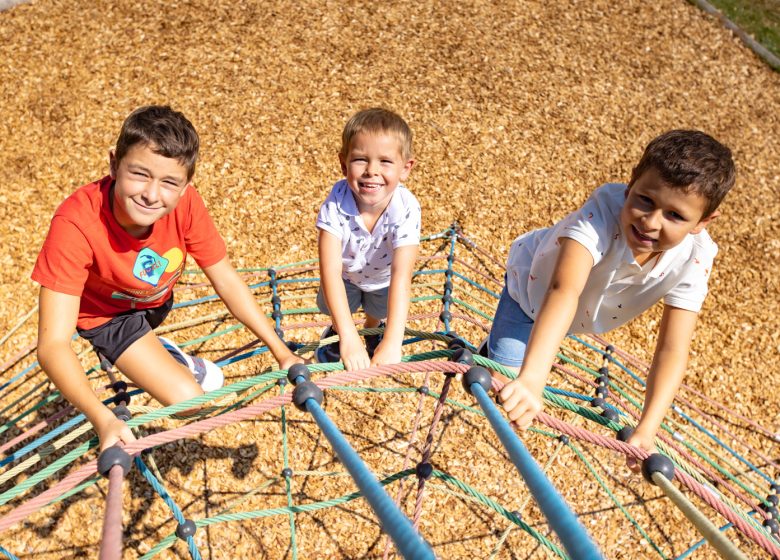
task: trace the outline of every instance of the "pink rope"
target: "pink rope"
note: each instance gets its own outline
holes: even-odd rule
[[[5,373],[7,369],[13,366],[19,361],[31,353],[37,346],[37,338],[36,341],[21,350],[16,354],[0,366],[0,373]]]
[[[100,549],[99,560],[122,560],[122,496],[124,473],[121,465],[115,465],[110,469],[108,479],[108,491],[106,499],[106,507]]]
[[[452,376],[447,376],[444,381],[440,395],[436,405],[433,418],[427,435],[422,454],[421,463],[427,463],[431,455],[431,450],[436,432],[437,425],[443,412],[447,397],[452,381]],[[418,478],[417,493],[413,519],[413,527],[418,530],[422,509],[422,505],[424,494],[425,482],[425,478]]]
[[[758,504],[750,499],[751,498],[716,473],[708,466],[701,462],[700,459],[692,454],[678,442],[670,438],[664,432],[659,432],[657,436],[662,441],[670,448],[674,450],[714,482],[722,486],[746,505],[752,510],[755,510],[768,519],[768,514],[759,508]],[[639,419],[639,413],[624,400],[617,396],[615,396],[611,399],[631,415],[635,419]],[[554,368],[578,379],[588,385],[597,386],[595,382],[583,378],[577,374],[558,364],[554,364]]]
[[[202,420],[164,432],[155,433],[125,445],[124,450],[133,457],[143,450],[184,438],[190,438],[227,425],[252,418],[278,407],[288,404],[293,396],[291,392],[284,395],[275,396],[256,404],[215,417]],[[440,361],[402,363],[375,367],[353,372],[344,372],[316,381],[319,387],[325,389],[335,385],[360,381],[380,376],[414,372],[442,372],[461,373],[467,369],[466,365]],[[88,477],[96,472],[97,459],[93,459],[67,476],[50,488],[0,518],[0,533],[38,510],[48,503],[76,486]]]

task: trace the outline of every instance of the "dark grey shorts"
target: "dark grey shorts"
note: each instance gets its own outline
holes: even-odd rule
[[[173,295],[165,303],[158,307],[139,310],[132,310],[116,316],[106,323],[92,329],[85,330],[77,329],[79,335],[90,342],[97,353],[114,364],[118,358],[130,345],[155,328],[159,326],[169,313],[173,305]]]

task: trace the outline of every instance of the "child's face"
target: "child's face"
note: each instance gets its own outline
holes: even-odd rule
[[[407,179],[415,160],[405,160],[402,154],[399,140],[391,134],[376,134],[358,133],[353,138],[346,155],[340,155],[342,171],[353,194],[360,212],[378,214],[384,211],[399,183]]]
[[[635,258],[639,260],[641,256],[668,250],[682,242],[686,235],[699,233],[712,220],[720,213],[716,212],[706,218],[702,218],[707,202],[704,197],[694,192],[688,192],[668,186],[655,168],[650,168],[639,177],[629,188],[626,193],[626,199],[620,215],[621,227]]]
[[[154,153],[148,145],[136,144],[129,149],[121,161],[116,161],[113,151],[109,153],[110,159],[111,176],[115,181],[112,204],[112,211],[119,224],[134,237],[143,237],[155,222],[174,210],[190,183],[187,177],[187,169],[177,160]]]

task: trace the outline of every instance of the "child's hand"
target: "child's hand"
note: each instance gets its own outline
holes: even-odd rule
[[[531,425],[532,421],[542,409],[541,391],[538,392],[534,389],[526,386],[521,378],[518,378],[505,385],[499,394],[500,399],[509,419],[522,430],[526,429]]]
[[[400,363],[402,355],[401,345],[389,343],[386,338],[376,347],[372,360],[371,358],[371,365],[375,366]]]
[[[115,417],[111,411],[104,421],[94,426],[98,434],[100,442],[100,448],[101,452],[107,448],[112,446],[121,441],[124,445],[136,440],[136,438],[125,422]]]
[[[654,435],[648,436],[636,429],[632,435],[626,440],[626,443],[643,449],[651,454],[656,452],[654,441]],[[641,461],[631,456],[627,456],[626,463],[627,467],[634,473],[637,473],[641,472]]]
[[[306,360],[299,356],[291,352],[290,355],[280,360],[279,363],[280,369],[288,370],[292,365],[297,364],[306,364],[311,362],[311,360]]]
[[[346,371],[354,371],[370,367],[370,360],[363,342],[362,338],[356,335],[354,336],[343,336],[340,342],[340,355]]]

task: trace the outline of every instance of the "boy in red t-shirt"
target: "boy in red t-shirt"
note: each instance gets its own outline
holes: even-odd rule
[[[255,301],[253,295],[227,259],[225,246],[192,182],[199,146],[198,134],[184,115],[166,106],[147,106],[134,110],[123,123],[115,149],[109,152],[110,175],[73,192],[57,209],[31,277],[40,284],[38,358],[43,369],[66,398],[89,419],[100,437],[101,449],[135,439],[130,430],[96,397],[70,344],[73,330],[91,342],[97,353],[165,406],[189,399],[222,386],[223,376],[216,364],[185,354],[169,340],[156,337],[152,332],[163,320],[173,305],[172,289],[180,276],[188,253],[195,259],[231,313],[265,343],[283,369],[304,361],[289,350]]]

